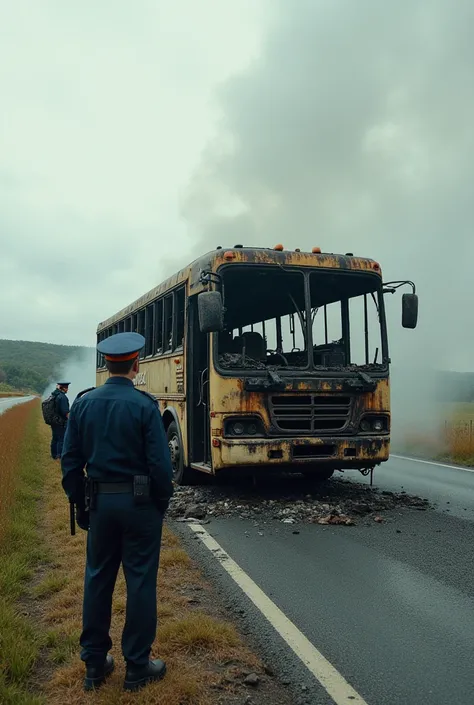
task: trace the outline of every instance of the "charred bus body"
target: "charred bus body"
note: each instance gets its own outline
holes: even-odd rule
[[[316,248],[311,252],[236,247],[228,250],[219,249],[203,257],[98,327],[98,339],[122,330],[138,330],[148,339],[137,382],[158,398],[167,431],[177,482],[188,483],[196,471],[214,474],[226,468],[286,469],[328,477],[337,469],[358,469],[366,473],[389,458],[390,412],[389,359],[384,294],[404,284],[411,285],[413,293],[402,295],[402,326],[415,328],[418,308],[414,284],[396,281],[384,286],[379,264],[371,259],[322,253]],[[98,358],[97,383],[103,382],[107,374]]]

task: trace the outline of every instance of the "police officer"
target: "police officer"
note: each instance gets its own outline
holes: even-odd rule
[[[118,333],[99,343],[97,350],[104,355],[110,375],[104,385],[77,397],[71,408],[62,457],[63,488],[70,499],[77,503],[77,523],[88,531],[83,607],[83,629],[80,639],[81,657],[86,666],[84,689],[91,690],[101,685],[114,668],[114,660],[108,652],[112,644],[109,633],[113,592],[119,567],[122,562],[127,585],[126,620],[122,637],[122,652],[126,663],[125,690],[135,690],[151,681],[160,680],[165,674],[167,665],[161,660],[150,660],[151,647],[156,635],[157,616],[156,591],[163,518],[173,492],[171,459],[159,408],[154,397],[137,389],[132,382],[139,369],[139,352],[146,342],[143,336],[133,333]],[[86,486],[86,503],[84,499],[84,482]]]
[[[61,456],[66,428],[70,408],[67,394],[70,383],[62,381],[57,383],[56,389],[52,392],[52,396],[55,397],[55,402],[56,420],[51,425],[52,434],[51,447],[51,455],[54,460],[59,460]]]

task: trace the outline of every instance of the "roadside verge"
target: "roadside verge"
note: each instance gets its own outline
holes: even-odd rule
[[[12,641],[4,642],[0,658],[3,664],[13,663],[13,655],[19,663],[17,668],[21,677],[14,680],[11,666],[4,670],[4,687],[22,687],[26,699],[2,699],[0,690],[0,702],[18,705],[97,703],[107,705],[129,703],[156,705],[243,705],[249,703],[290,705],[291,697],[248,646],[226,614],[218,595],[201,574],[174,534],[165,526],[158,584],[158,637],[152,655],[167,660],[168,673],[163,682],[149,686],[135,695],[122,692],[124,668],[120,645],[126,602],[125,582],[121,570],[115,591],[111,635],[117,668],[109,681],[98,693],[86,695],[82,689],[84,666],[79,657],[86,533],[77,528],[76,536],[69,536],[68,502],[62,489],[59,464],[49,459],[49,430],[36,414],[24,447],[29,451],[29,473],[35,478],[36,468],[41,467],[40,478],[34,486],[34,507],[39,510],[39,525],[33,521],[28,543],[37,547],[30,559],[30,570],[22,578],[22,587],[12,594],[12,604],[25,615],[20,615],[29,640],[30,654],[24,658],[25,649],[16,649]],[[38,492],[42,492],[42,501],[38,504]],[[36,448],[30,448],[33,437]]]

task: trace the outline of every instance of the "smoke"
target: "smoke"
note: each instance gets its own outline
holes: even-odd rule
[[[43,399],[47,397],[56,387],[57,381],[66,381],[70,383],[68,395],[71,405],[79,392],[87,388],[95,386],[96,382],[96,352],[94,348],[82,348],[57,368],[53,379],[43,393]]]
[[[474,5],[468,1],[428,0],[301,0],[297,3],[275,0],[268,7],[266,34],[259,58],[244,72],[221,85],[217,97],[221,118],[218,136],[208,145],[183,201],[183,213],[196,240],[195,255],[219,245],[271,246],[281,241],[287,248],[319,246],[326,252],[351,252],[380,261],[385,280],[413,279],[420,298],[419,328],[414,332],[400,328],[401,294],[387,296],[395,429],[410,428],[414,423],[429,427],[436,421],[434,370],[472,370],[473,330],[471,323],[470,264],[474,253],[472,191],[474,172],[474,85],[472,81]]]

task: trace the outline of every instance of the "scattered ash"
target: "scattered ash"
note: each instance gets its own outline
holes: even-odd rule
[[[250,357],[235,353],[226,353],[219,356],[219,362],[222,368],[226,369],[239,368],[261,370],[266,370],[267,368],[265,364]]]
[[[398,493],[383,491],[358,483],[336,478],[316,486],[297,475],[287,477],[270,477],[254,486],[250,482],[224,483],[217,481],[211,485],[188,487],[177,487],[168,512],[170,517],[177,520],[209,520],[215,517],[231,517],[245,519],[282,522],[286,524],[309,523],[352,526],[364,519],[383,524],[384,518],[383,513],[403,508],[409,508],[422,511],[430,507],[428,500],[402,492]]]

